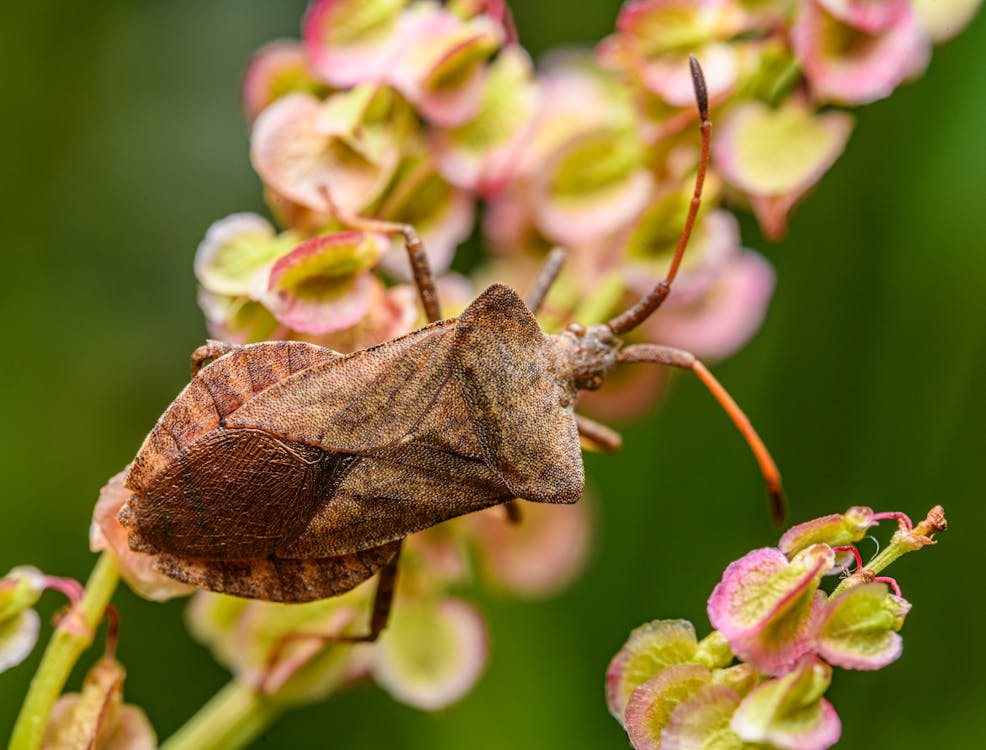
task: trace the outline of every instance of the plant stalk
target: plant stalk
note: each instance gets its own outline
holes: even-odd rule
[[[44,737],[51,711],[81,654],[91,645],[95,631],[118,584],[119,574],[111,557],[105,551],[99,558],[87,582],[83,597],[77,606],[73,607],[59,623],[45,651],[38,669],[33,677],[10,739],[9,750],[38,750]]]
[[[284,705],[256,691],[249,685],[234,679],[221,690],[180,729],[161,746],[160,750],[235,750],[246,747],[277,721],[285,709]]]

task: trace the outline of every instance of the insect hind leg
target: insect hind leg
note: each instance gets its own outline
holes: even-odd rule
[[[392,609],[401,553],[401,543],[398,542],[396,551],[392,559],[380,569],[373,601],[368,632],[358,635],[330,635],[300,632],[287,634],[274,646],[267,661],[267,666],[261,684],[262,691],[269,685],[285,649],[291,642],[301,640],[319,642],[324,645],[335,644],[348,644],[371,643],[376,642],[388,623]]]

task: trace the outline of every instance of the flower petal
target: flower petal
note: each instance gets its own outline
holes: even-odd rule
[[[314,78],[309,70],[302,45],[296,40],[283,39],[271,42],[262,47],[253,55],[243,77],[242,88],[242,101],[247,122],[253,122],[263,109],[277,99],[293,91],[302,91],[318,96],[328,93],[326,87]]]
[[[288,234],[275,238],[274,229],[266,219],[253,213],[237,213],[212,223],[196,252],[194,267],[196,276],[201,285],[212,293],[231,296],[250,296],[256,299],[265,291],[267,278],[271,266],[276,259],[288,252],[297,239]]]
[[[351,327],[366,315],[370,305],[372,282],[367,270],[378,262],[388,244],[386,236],[370,233],[348,231],[321,236],[303,243],[277,261],[270,272],[269,293],[263,300],[281,324],[305,333],[325,334]]]
[[[750,742],[761,742],[785,750],[824,750],[837,742],[841,733],[841,723],[830,703],[822,698],[831,680],[831,667],[816,659],[808,658],[789,674],[760,685],[744,698],[732,718],[731,727],[743,739]]]
[[[825,598],[818,588],[821,576],[834,565],[834,553],[827,545],[819,544],[808,548],[797,555],[790,563],[780,550],[769,548],[755,550],[729,566],[709,599],[708,612],[712,625],[726,636],[734,652],[763,671],[774,674],[783,672],[813,647],[817,624]]]
[[[396,699],[419,709],[433,711],[446,707],[458,700],[473,686],[485,668],[489,648],[487,631],[482,617],[474,607],[458,599],[446,599],[435,606],[424,602],[398,602],[392,614],[391,622],[376,646],[375,678]]]
[[[872,508],[863,506],[852,506],[844,514],[834,514],[811,520],[794,526],[783,535],[778,543],[778,548],[790,558],[802,550],[816,543],[824,543],[833,547],[851,544],[864,538],[868,529],[875,525]]]
[[[692,299],[682,296],[665,306],[660,316],[654,316],[647,321],[648,337],[667,345],[684,347],[701,357],[709,359],[720,359],[730,356],[746,344],[761,327],[775,287],[775,273],[769,262],[762,256],[752,251],[742,250],[734,252],[710,287],[703,294]]]
[[[403,43],[399,29],[402,12],[407,0],[317,0],[310,5],[303,22],[304,47],[313,68],[325,81],[334,86],[344,88],[363,83],[383,81]]]
[[[817,0],[808,0],[803,3],[791,31],[791,44],[816,97],[838,103],[863,104],[886,97],[905,80],[923,72],[930,58],[930,41],[910,6],[892,26],[876,34],[869,34],[842,23],[827,12]]]
[[[154,732],[142,711],[135,707],[122,705],[122,691],[125,674],[123,668],[114,660],[108,657],[98,661],[85,678],[81,693],[63,695],[56,704],[51,714],[42,745],[45,748],[98,748],[102,750],[154,750],[157,745]]]
[[[625,724],[632,746],[637,750],[659,750],[661,746],[661,734],[671,715],[679,704],[712,679],[712,672],[704,665],[673,665],[662,671],[636,688],[630,696],[625,712]]]
[[[201,287],[198,293],[199,308],[203,311],[209,333],[213,338],[235,344],[242,344],[260,341],[270,338],[278,326],[276,319],[262,303],[242,296],[217,295]]]
[[[592,520],[589,505],[584,497],[579,503],[564,506],[521,501],[521,523],[513,524],[507,520],[502,508],[493,508],[471,517],[472,526],[477,536],[482,570],[493,583],[516,595],[526,597],[545,597],[557,592],[573,580],[583,569],[587,561],[592,539]]]
[[[855,586],[843,592],[828,602],[820,625],[818,647],[818,654],[831,664],[847,669],[870,670],[879,669],[898,659],[903,649],[902,637],[897,633],[911,605],[905,600],[890,594],[886,585],[877,581]]]
[[[324,191],[331,188],[332,203],[347,216],[357,214],[381,193],[390,179],[397,164],[397,146],[386,126],[360,127],[376,95],[372,89],[360,88],[331,96],[323,103],[308,94],[292,93],[278,100],[264,110],[255,122],[251,136],[251,160],[260,177],[276,194],[313,209],[326,210],[328,203]]]
[[[846,24],[864,32],[873,33],[881,31],[897,23],[908,11],[908,0],[817,0],[833,17]]]
[[[801,195],[818,180],[842,153],[852,128],[852,118],[847,114],[833,111],[815,115],[807,106],[792,99],[775,110],[760,102],[745,102],[732,109],[721,127],[715,143],[715,164],[727,181],[747,193],[760,196]]]
[[[90,530],[90,548],[93,552],[108,551],[122,577],[137,594],[152,601],[162,601],[194,592],[195,588],[172,579],[158,572],[154,566],[156,556],[131,551],[128,541],[128,532],[118,521],[118,512],[133,493],[124,486],[124,481],[130,470],[129,464],[124,470],[113,476],[101,490],[93,514]]]
[[[610,234],[628,224],[646,205],[651,195],[653,184],[652,174],[643,166],[642,146],[631,132],[615,133],[610,128],[600,128],[577,136],[558,149],[544,165],[536,184],[536,221],[543,234],[553,242],[570,247],[584,245],[595,239]]]
[[[0,673],[16,666],[26,659],[37,642],[40,628],[40,618],[35,610],[27,608],[18,613],[0,620]]]
[[[607,704],[611,714],[622,723],[629,698],[635,689],[670,666],[694,662],[697,646],[697,641],[693,625],[685,620],[655,620],[633,630],[628,640],[610,662],[606,677],[606,692]]]
[[[952,38],[964,29],[976,14],[982,4],[982,0],[910,0],[919,18],[921,25],[931,37],[935,43],[940,43]]]
[[[742,741],[730,728],[729,722],[740,700],[738,695],[726,685],[708,685],[701,688],[683,702],[674,710],[661,735],[660,750],[756,750]]]
[[[464,21],[442,7],[429,3],[418,3],[407,10],[400,34],[407,40],[391,70],[389,82],[411,102],[424,118],[437,125],[451,127],[463,124],[474,116],[480,107],[485,73],[485,63],[502,42],[504,29],[485,14]]]
[[[424,245],[433,273],[440,274],[447,270],[457,248],[472,232],[475,216],[475,200],[471,194],[446,182],[427,159],[410,160],[399,168],[394,188],[389,191],[384,201],[375,213],[380,219],[413,225]],[[390,241],[389,248],[382,261],[383,268],[399,279],[408,280],[412,278],[406,245],[402,236],[396,235]]]
[[[538,88],[530,58],[519,46],[511,46],[502,52],[490,66],[485,81],[479,108],[474,117],[458,127],[438,132],[434,142],[440,171],[453,184],[488,195],[497,192],[519,167],[520,155],[532,130],[539,98]]]

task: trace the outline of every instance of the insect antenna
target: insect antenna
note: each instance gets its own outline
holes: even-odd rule
[[[703,72],[696,58],[692,55],[689,59],[693,83],[701,124],[701,148],[693,195],[684,226],[669,269],[665,278],[633,306],[608,322],[607,326],[617,335],[623,334],[637,327],[658,309],[669,294],[691,235],[700,205],[702,192],[710,157],[711,123],[709,119],[708,96]]]
[[[786,517],[786,504],[779,470],[766,446],[743,411],[723,386],[697,358],[687,351],[653,344],[640,344],[625,347],[618,356],[617,363],[656,363],[693,371],[726,412],[740,432],[752,451],[767,485],[770,498],[771,516],[779,525]]]

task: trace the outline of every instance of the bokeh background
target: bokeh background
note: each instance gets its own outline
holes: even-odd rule
[[[86,547],[90,513],[99,487],[131,458],[148,428],[187,379],[188,354],[205,338],[190,267],[194,249],[211,221],[237,210],[263,210],[238,103],[238,76],[253,49],[278,36],[297,36],[304,0],[160,0],[71,3],[42,0],[5,6],[0,31],[0,254],[3,283],[0,289],[0,570],[28,561],[56,574],[85,578],[94,559]],[[892,568],[914,608],[906,624],[904,658],[878,674],[838,672],[830,696],[844,720],[844,748],[980,747],[986,698],[982,589],[986,511],[983,500],[986,344],[986,17],[980,17],[963,35],[938,50],[926,77],[859,113],[859,125],[844,156],[795,215],[785,242],[769,244],[745,216],[743,238],[777,265],[779,286],[764,328],[746,350],[715,370],[758,425],[785,474],[796,521],[862,504],[920,514],[937,501],[945,505],[952,528],[937,547],[905,559]],[[590,567],[579,583],[551,601],[525,602],[479,593],[495,640],[489,670],[466,700],[439,715],[421,715],[369,687],[290,715],[257,744],[269,748],[625,748],[626,736],[606,712],[602,691],[604,668],[631,628],[651,618],[685,616],[706,627],[704,602],[725,565],[749,549],[774,542],[759,477],[742,441],[698,383],[680,375],[661,409],[627,430],[623,455],[585,458],[598,501],[598,538]],[[170,734],[226,681],[227,676],[182,628],[183,603],[150,604],[121,589],[116,598],[123,617],[121,659],[128,668],[127,699],[144,707],[162,738]],[[612,28],[619,0],[515,2],[522,40],[535,54],[558,45],[593,41]],[[0,676],[0,736],[6,737],[41,649],[25,665]],[[41,604],[44,617],[54,612],[55,595]]]

